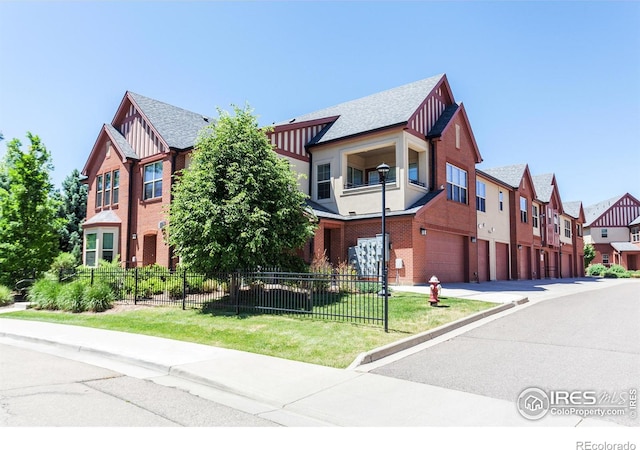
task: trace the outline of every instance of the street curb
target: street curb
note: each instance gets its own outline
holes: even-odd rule
[[[352,370],[362,365],[370,363],[407,349],[411,348],[469,324],[529,302],[527,296],[509,303],[503,304],[475,314],[441,326],[426,332],[421,333],[412,336],[360,354],[356,358],[347,369]]]

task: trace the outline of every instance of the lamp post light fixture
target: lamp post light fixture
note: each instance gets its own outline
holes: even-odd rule
[[[379,180],[382,185],[382,277],[383,279],[382,294],[384,298],[384,328],[385,332],[388,332],[388,270],[386,261],[387,257],[386,253],[387,251],[386,224],[386,179],[390,169],[389,165],[383,163],[376,167],[379,175]]]

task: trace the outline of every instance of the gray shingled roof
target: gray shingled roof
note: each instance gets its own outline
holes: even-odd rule
[[[588,226],[599,217],[607,210],[623,197],[623,194],[595,204],[590,205],[584,208],[585,216],[585,226]]]
[[[285,125],[291,123],[315,120],[330,117],[339,116],[326,130],[322,136],[315,143],[323,143],[347,137],[408,122],[410,117],[444,76],[444,73],[436,76],[425,79],[371,95],[300,116],[289,121],[280,123],[275,125]]]
[[[639,216],[629,224],[630,226],[633,225],[640,225],[640,216]]]
[[[640,245],[635,244],[630,242],[611,242],[611,246],[616,250],[620,252],[640,252]]]
[[[580,208],[583,202],[579,201],[573,201],[571,202],[563,202],[562,207],[563,205],[563,211],[568,215],[574,218],[578,218],[580,214]]]
[[[537,198],[537,200],[547,203],[551,200],[551,196],[553,192],[553,184],[552,184],[554,175],[551,173],[545,174],[532,176],[532,179]]]
[[[527,164],[519,164],[515,165],[504,166],[495,168],[486,169],[482,169],[483,172],[501,181],[514,188],[520,187],[519,186],[525,171]]]
[[[108,223],[118,224],[122,222],[120,218],[118,217],[116,213],[111,210],[102,211],[91,218],[83,222],[83,226],[95,224],[99,224]]]
[[[375,213],[359,214],[345,216],[332,212],[325,207],[311,200],[307,200],[306,204],[318,218],[336,219],[337,220],[348,221],[382,217],[380,212]],[[417,213],[422,207],[442,193],[445,190],[435,190],[426,194],[413,204],[407,210],[391,211],[386,213],[386,217],[409,215]]]
[[[120,132],[114,127],[110,124],[105,124],[105,127],[115,142],[118,147],[123,153],[126,158],[139,159],[138,155],[137,155],[128,142]]]
[[[131,97],[140,108],[142,113],[146,116],[161,136],[171,148],[180,149],[186,149],[194,146],[200,130],[209,124],[204,115],[196,113],[128,91]]]

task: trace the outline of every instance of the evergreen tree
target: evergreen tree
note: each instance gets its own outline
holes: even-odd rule
[[[82,258],[82,228],[81,224],[86,216],[86,210],[88,190],[86,185],[82,183],[80,173],[77,169],[74,169],[70,175],[65,178],[62,184],[62,192],[56,192],[56,196],[59,198],[60,206],[57,216],[65,221],[60,230],[60,251],[65,252],[72,253],[76,259],[77,264],[81,264]]]
[[[190,168],[182,173],[173,190],[174,195],[169,212],[168,238],[185,267],[202,272],[227,271],[277,265],[286,269],[301,261],[292,255],[312,236],[315,227],[305,210],[306,195],[298,189],[296,176],[286,160],[277,156],[264,131],[258,127],[257,120],[248,107],[243,110],[235,107],[235,117],[221,111],[219,120],[209,125],[199,137]]]
[[[19,139],[12,139],[7,146],[7,151],[2,169],[7,183],[0,187],[0,284],[11,285],[23,278],[31,277],[35,272],[46,271],[58,252],[58,232],[60,222],[56,215],[58,205],[51,195],[53,188],[50,178],[52,167],[50,155],[38,136],[26,133],[31,145],[27,151],[22,151]]]

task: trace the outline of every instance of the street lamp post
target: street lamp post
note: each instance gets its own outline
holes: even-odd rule
[[[382,185],[382,268],[383,284],[382,293],[384,297],[384,328],[385,332],[388,332],[388,271],[386,259],[387,259],[386,218],[386,179],[389,172],[390,168],[387,164],[383,163],[376,168],[379,174],[379,180]]]

